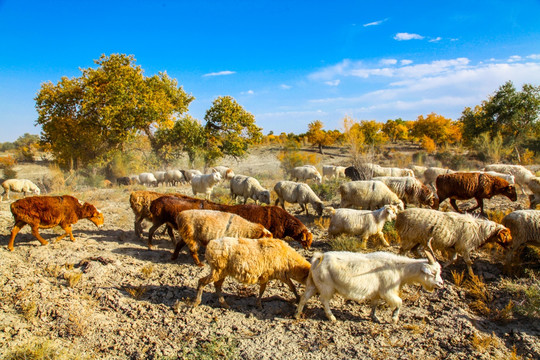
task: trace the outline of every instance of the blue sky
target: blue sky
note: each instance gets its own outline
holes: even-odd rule
[[[264,131],[305,133],[309,122],[322,119],[326,129],[340,129],[343,117],[347,115],[357,120],[415,119],[432,111],[456,120],[465,107],[477,105],[510,79],[519,88],[523,83],[540,84],[540,0],[496,1],[326,1],[169,1],[83,1],[34,1],[0,0],[0,142],[14,140],[25,132],[38,134],[41,130],[33,125],[37,117],[34,99],[44,81],[58,82],[62,76],[75,77],[81,75],[79,68],[95,67],[93,61],[103,54],[119,53],[132,54],[148,76],[164,70],[196,98],[190,107],[190,114],[201,120],[216,97],[229,94],[254,116]]]

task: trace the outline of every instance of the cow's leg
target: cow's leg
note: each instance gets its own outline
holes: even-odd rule
[[[12,230],[10,239],[8,243],[8,249],[11,251],[15,250],[14,249],[14,240],[19,231],[26,225],[26,223],[21,221],[17,221],[14,226]]]
[[[41,245],[47,245],[48,243],[48,241],[43,238],[39,233],[38,230],[39,230],[39,226],[36,224],[30,226],[32,226],[32,234],[40,241]]]

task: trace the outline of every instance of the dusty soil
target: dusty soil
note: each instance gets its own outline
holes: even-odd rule
[[[6,246],[13,223],[8,200],[0,204],[0,358],[17,347],[49,339],[78,358],[203,358],[224,357],[248,359],[347,359],[351,358],[452,359],[507,359],[516,354],[525,358],[540,358],[540,320],[513,316],[502,322],[472,310],[470,294],[463,288],[455,285],[450,271],[462,272],[465,268],[461,260],[444,270],[445,287],[430,294],[417,286],[406,286],[402,291],[403,305],[399,324],[391,323],[391,310],[383,306],[379,309],[380,324],[371,322],[369,305],[335,298],[331,304],[337,323],[327,321],[318,298],[311,298],[302,320],[294,320],[295,305],[292,294],[286,285],[273,281],[267,288],[262,310],[254,305],[259,287],[242,285],[230,278],[223,288],[231,309],[221,309],[210,285],[206,288],[201,306],[193,310],[189,305],[195,294],[198,279],[208,273],[208,267],[198,268],[184,250],[177,261],[170,261],[172,246],[167,236],[158,236],[154,250],[148,251],[143,240],[136,238],[133,231],[133,217],[128,201],[130,188],[118,189],[93,189],[72,193],[80,199],[94,203],[105,214],[106,223],[100,231],[85,219],[73,226],[76,241],[63,240],[43,247],[25,228],[16,238],[15,251],[9,252]],[[487,251],[477,253],[473,270],[483,277],[493,299],[493,308],[503,309],[511,296],[502,290],[502,264]],[[279,165],[272,152],[265,152],[236,165],[239,173],[259,173],[274,174],[279,171]],[[313,217],[298,216],[315,234],[312,250],[304,250],[296,243],[290,244],[308,259],[314,251],[330,251],[325,231],[315,224]],[[488,209],[525,206],[525,197],[520,197],[520,203],[511,203],[505,199],[495,199],[487,202]],[[46,239],[53,240],[61,230],[41,230]],[[180,186],[179,192],[190,194],[189,186]],[[266,179],[262,184],[270,188],[275,180]],[[398,244],[393,244],[387,251],[397,252]],[[337,164],[342,159],[336,155]]]

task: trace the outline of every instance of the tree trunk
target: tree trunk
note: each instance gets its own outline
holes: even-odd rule
[[[323,151],[323,147],[322,144],[319,144],[319,153],[323,155],[324,155]]]

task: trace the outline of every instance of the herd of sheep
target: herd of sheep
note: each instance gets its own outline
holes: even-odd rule
[[[130,196],[130,204],[135,216],[135,233],[140,238],[143,233],[142,223],[145,219],[152,222],[148,237],[148,247],[152,249],[152,239],[157,229],[164,224],[175,247],[171,258],[176,259],[183,247],[187,246],[195,264],[203,266],[198,257],[199,247],[206,247],[205,258],[211,272],[199,280],[194,306],[200,305],[203,289],[207,284],[213,283],[221,305],[227,307],[220,288],[226,277],[231,276],[243,283],[260,285],[258,305],[269,280],[278,279],[288,285],[299,303],[295,317],[300,317],[304,306],[312,295],[318,294],[328,319],[335,321],[328,302],[336,293],[347,299],[372,301],[372,319],[377,321],[376,308],[381,299],[393,308],[392,321],[397,322],[402,301],[399,296],[399,288],[406,283],[419,283],[428,291],[443,285],[441,266],[436,260],[433,249],[449,251],[451,263],[461,254],[470,274],[474,276],[470,253],[488,242],[497,243],[509,251],[507,261],[511,261],[526,243],[540,243],[540,211],[534,209],[540,201],[540,179],[520,165],[489,165],[483,171],[457,172],[447,169],[414,167],[410,169],[386,168],[372,163],[354,167],[324,165],[322,176],[313,165],[299,166],[290,172],[291,181],[278,181],[274,187],[277,198],[274,205],[270,204],[271,192],[263,187],[255,177],[234,174],[232,168],[217,167],[207,174],[194,170],[148,173],[116,179],[119,185],[138,184],[148,185],[191,183],[193,195],[204,194],[202,199],[176,193],[166,194],[145,190],[133,191]],[[315,252],[309,263],[283,239],[290,237],[308,249],[314,236],[300,220],[285,210],[285,202],[297,204],[309,215],[308,204],[320,216],[326,211],[331,214],[328,235],[352,234],[365,243],[370,236],[376,236],[385,246],[389,246],[381,230],[386,222],[393,221],[401,241],[400,256],[385,251],[363,254],[344,252]],[[85,217],[101,227],[104,216],[92,205],[65,195],[28,197],[13,202],[10,207],[15,220],[8,247],[11,251],[18,231],[27,224],[32,228],[32,234],[44,245],[48,243],[38,234],[38,229],[60,225],[74,242],[70,226]],[[480,214],[484,215],[483,200],[502,194],[514,202],[517,198],[515,185],[531,190],[531,210],[519,210],[506,215],[500,225],[484,217],[468,214],[457,205],[456,200],[477,199]],[[324,178],[349,178],[354,181],[345,181],[338,187],[341,200],[339,210],[325,204],[305,181],[322,182]],[[209,201],[214,186],[228,180],[231,197],[241,196],[244,204],[228,205]],[[8,199],[10,191],[40,194],[39,188],[28,180],[10,179],[1,184]],[[438,211],[440,203],[447,198],[456,212]],[[306,285],[305,293],[299,297],[292,279]],[[406,257],[406,252],[422,250],[425,257],[418,259]],[[251,198],[256,204],[245,204]]]

